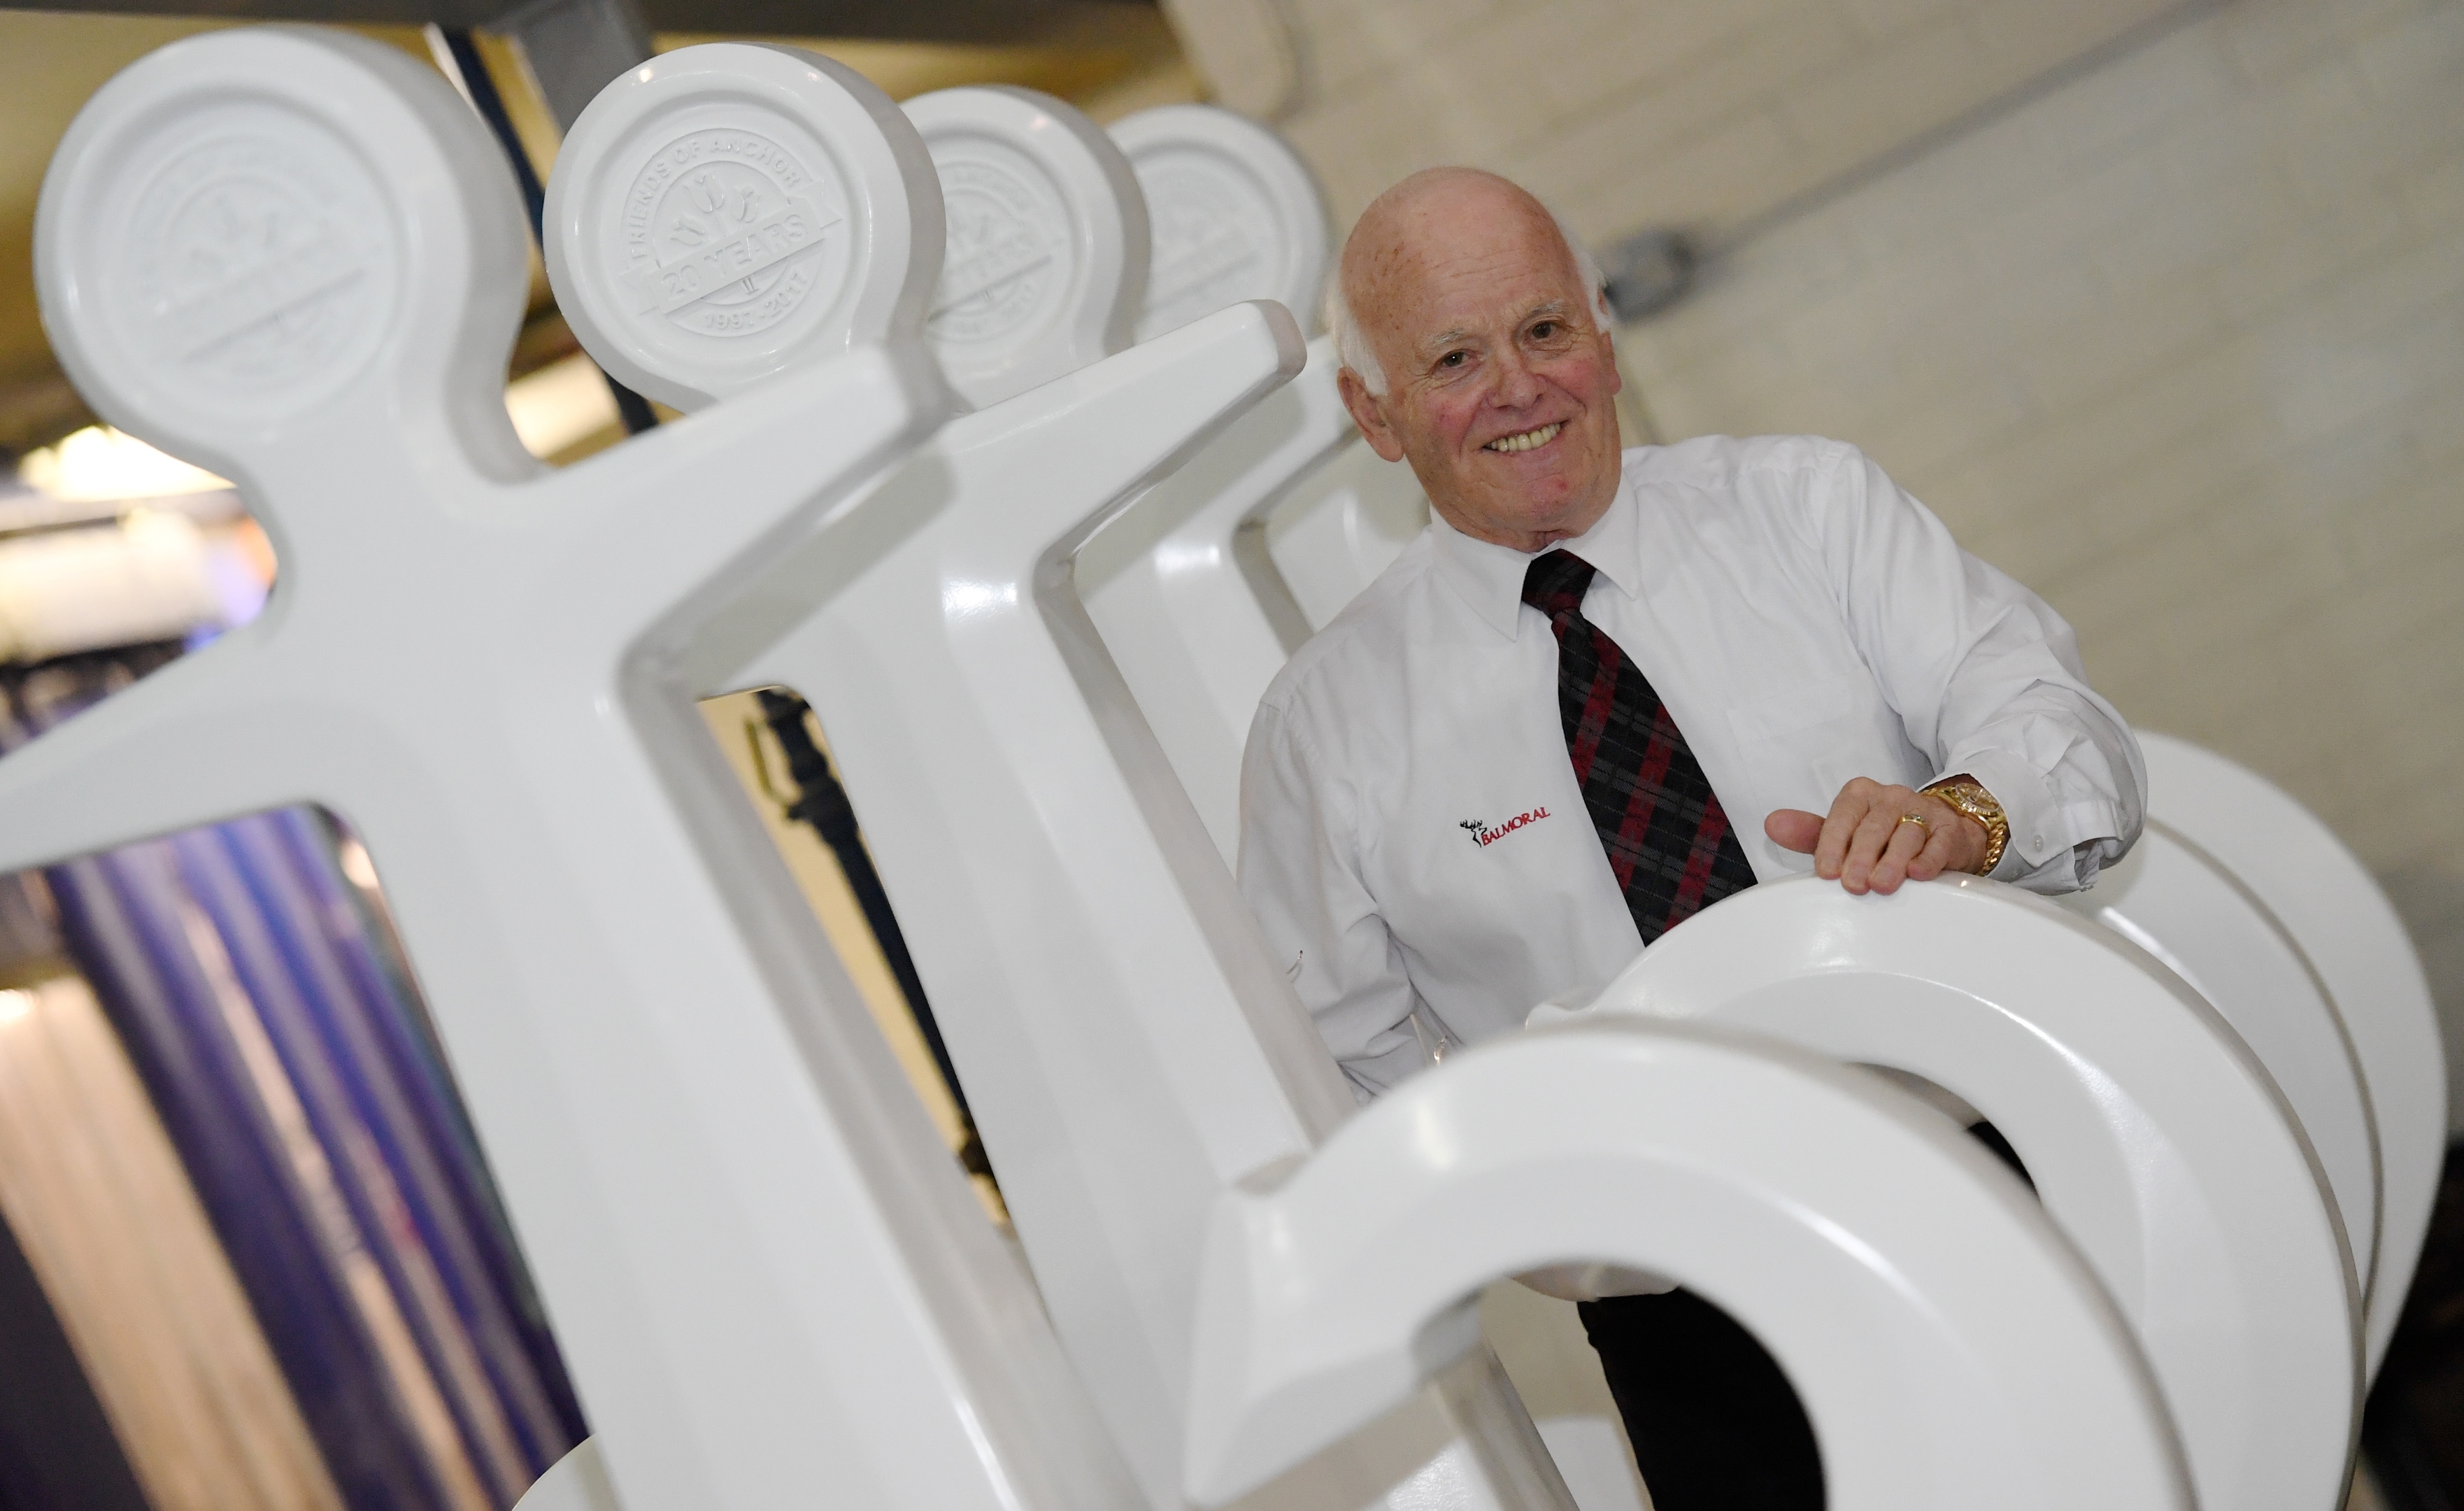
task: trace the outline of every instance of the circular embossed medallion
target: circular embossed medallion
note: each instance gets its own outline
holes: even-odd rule
[[[1145,195],[1154,234],[1153,260],[1137,338],[1145,341],[1240,301],[1267,298],[1285,303],[1308,330],[1319,316],[1316,304],[1329,251],[1324,206],[1313,177],[1292,149],[1271,131],[1227,111],[1207,105],[1170,105],[1140,112],[1114,123],[1111,132],[1129,156]]]
[[[944,194],[948,234],[942,274],[935,294],[927,330],[937,344],[974,344],[1002,341],[1048,315],[1057,291],[1067,283],[1070,252],[1066,212],[1033,167],[1001,162],[979,143],[971,150],[945,150],[935,143]]]
[[[365,365],[385,332],[396,299],[396,259],[390,210],[360,159],[310,118],[269,104],[251,102],[191,116],[131,152],[161,151],[162,166],[143,177],[125,205],[116,246],[88,247],[121,339],[160,384],[177,384],[185,400],[211,411],[267,419],[334,390]]]
[[[922,95],[903,106],[929,146],[943,191],[947,248],[925,328],[945,375],[963,400],[976,407],[999,403],[1126,347],[1143,282],[1148,237],[1142,202],[1128,160],[1102,129],[1061,100],[1011,86],[967,86]]]
[[[1271,209],[1255,181],[1200,153],[1174,149],[1135,160],[1141,185],[1146,193],[1155,240],[1148,300],[1137,330],[1143,341],[1246,299],[1274,296],[1287,256]]]
[[[941,242],[941,204],[928,151],[912,123],[879,88],[832,59],[796,50],[750,43],[707,43],[670,52],[611,80],[568,130],[545,193],[546,265],[561,308],[586,350],[621,383],[690,411],[862,344],[917,339]]]
[[[770,136],[735,126],[694,131],[665,144],[642,165],[626,192],[621,223],[622,282],[632,293],[634,309],[681,329],[725,339],[759,335],[793,315],[833,273],[844,278],[847,235],[843,203],[834,187]]]

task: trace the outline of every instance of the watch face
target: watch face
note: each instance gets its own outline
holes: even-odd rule
[[[1984,821],[1990,818],[2001,818],[2003,811],[1997,800],[1972,778],[1956,778],[1924,789],[1927,794],[1936,796],[1951,806]]]
[[[2010,833],[2007,816],[1996,799],[1971,777],[1960,777],[1923,789],[1983,826],[1988,833],[1987,852],[1979,867],[1979,874],[1989,874],[1996,868],[2007,847]]]

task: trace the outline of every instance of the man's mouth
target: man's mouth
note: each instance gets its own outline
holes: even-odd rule
[[[1546,445],[1556,436],[1563,428],[1564,422],[1555,422],[1532,430],[1501,437],[1486,443],[1483,449],[1498,453],[1509,454],[1529,451]]]

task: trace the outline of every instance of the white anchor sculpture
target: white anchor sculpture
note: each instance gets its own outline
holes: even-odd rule
[[[2151,819],[2128,856],[2104,868],[2094,889],[2055,900],[2067,910],[2110,927],[2155,956],[2217,1010],[2262,1064],[2284,1097],[2320,1160],[2331,1204],[2351,1246],[2365,1316],[2370,1305],[2380,1216],[2380,1167],[2369,1097],[2338,1009],[2299,948],[2263,906],[2206,855],[2160,821]]]
[[[1273,675],[1312,630],[1265,548],[1264,521],[1292,491],[1348,447],[1362,444],[1331,384],[1332,342],[1322,336],[1309,344],[1304,371],[1191,461],[1149,491],[1089,541],[1074,565],[1086,610],[1227,864],[1237,857],[1239,766],[1250,721]]]
[[[2360,861],[2314,814],[2256,774],[2186,741],[2160,734],[2140,736],[2150,777],[2150,817],[2230,875],[2288,935],[2335,1004],[2366,1088],[2382,1178],[2378,1242],[2365,1322],[2367,1368],[2374,1375],[2395,1328],[2427,1233],[2448,1139],[2446,1064],[2437,1014],[2419,961],[2398,914]]]
[[[1237,853],[1238,760],[1260,698],[1290,652],[1393,557],[1426,515],[1409,469],[1380,462],[1360,439],[1337,394],[1332,342],[1319,337],[1301,375],[1090,539],[1076,565],[1088,611],[1226,861]],[[1314,320],[1329,256],[1325,211],[1309,170],[1271,131],[1215,106],[1171,105],[1136,113],[1112,127],[1146,189],[1155,229],[1155,269],[1142,333],[1168,328],[1236,299],[1276,299],[1306,320]],[[1295,584],[1308,586],[1317,614],[1295,594]],[[1276,550],[1278,532],[1290,536],[1290,549]]]
[[[820,711],[916,953],[1056,1322],[1161,1503],[1193,1479],[1179,1434],[1198,1238],[1207,1211],[1261,1171],[1301,1157],[1346,1110],[1346,1097],[1310,1028],[1289,1001],[1160,756],[1144,735],[1059,568],[1082,536],[1197,434],[1292,363],[1290,325],[1270,306],[1227,312],[949,426],[932,448],[780,561],[744,622],[775,616],[791,594],[822,589],[823,608],[744,664],[734,680],[795,685]],[[1278,1483],[1276,1504],[1313,1503],[1321,1495],[1307,1481]],[[587,119],[567,149],[570,172],[592,163]],[[747,637],[725,620],[708,655]]]
[[[1312,632],[1329,623],[1403,551],[1428,522],[1428,503],[1407,463],[1384,461],[1365,442],[1341,448],[1264,517],[1265,551]]]
[[[1008,580],[1008,603],[1015,604],[1023,601],[1023,594],[1020,594],[1020,586],[1026,578],[1013,572]],[[1000,590],[988,600],[988,604],[997,604],[1003,598]],[[976,607],[985,607],[985,604],[976,604]],[[946,594],[944,594],[944,607],[946,607]],[[1001,585],[996,582],[996,589]]]
[[[1336,391],[1334,344],[1323,335],[1311,344],[1308,367],[1185,465],[1123,510],[1081,548],[1073,567],[1086,610],[1227,865],[1237,860],[1240,758],[1259,700],[1290,653],[1372,580],[1426,522],[1427,504],[1408,468],[1383,461],[1361,440]],[[1234,298],[1275,298],[1308,321],[1317,312],[1330,251],[1325,209],[1309,168],[1271,130],[1211,105],[1169,105],[1136,113],[1112,126],[1150,202],[1156,256],[1144,331],[1167,329]],[[1570,1483],[1598,1487],[1601,1504],[1631,1504],[1634,1468],[1592,1350],[1570,1309],[1535,1299],[1492,1316],[1501,1350],[1545,1379],[1588,1381],[1539,1425]]]
[[[1945,1089],[1996,1125],[2023,1161],[2052,1220],[2076,1244],[2139,1338],[2181,1435],[2201,1504],[2255,1511],[2316,1511],[2337,1504],[2349,1470],[2361,1395],[2359,1289],[2350,1252],[2309,1141],[2264,1068],[2214,1009],[2142,949],[2028,893],[1973,878],[1912,885],[1890,897],[1857,897],[1808,877],[1756,887],[1710,908],[1652,944],[1581,1013],[1543,1009],[1534,1025],[1615,1016],[1711,1021],[1779,1038],[1848,1063],[1883,1067]]]
[[[1873,1078],[1763,1040],[1665,1024],[1546,1031],[1469,1050],[1383,1097],[1295,1170],[1226,1197],[1218,1211],[1202,1276],[1190,1415],[1192,1498],[1221,1504],[1393,1401],[1477,1336],[1467,1297],[1495,1276],[1574,1259],[1642,1268],[1697,1288],[1749,1325],[1785,1367],[1815,1431],[1832,1511],[1969,1511],[1969,1507],[2189,1509],[2195,1500],[2161,1400],[2111,1300],[2009,1172],[1940,1117]]]
[[[281,579],[265,615],[0,760],[0,868],[19,868],[280,804],[324,803],[366,836],[615,1484],[630,1511],[824,1503],[936,1510],[1140,1505],[1016,1265],[985,1224],[697,719],[674,657],[707,616],[853,483],[907,452],[942,418],[941,389],[917,336],[938,253],[940,203],[920,141],[880,92],[821,59],[773,53],[774,132],[697,120],[688,80],[631,140],[605,225],[635,271],[624,294],[670,328],[663,353],[706,359],[790,333],[841,355],[568,471],[549,475],[520,450],[499,399],[525,286],[525,230],[507,168],[476,120],[437,77],[385,45],[335,33],[263,28],[198,35],[138,61],[96,95],[60,145],[37,214],[37,279],[52,343],[85,397],[117,426],[236,480],[281,553]],[[671,293],[697,268],[711,292],[695,302]]]
[[[912,102],[940,150],[1002,161],[1041,194],[979,203],[970,214],[1014,202],[1027,224],[977,234],[1055,246],[1090,234],[1076,259],[1020,269],[1009,325],[970,331],[982,410],[951,422],[920,452],[789,549],[698,637],[687,659],[705,690],[780,682],[802,691],[820,715],[934,1002],[1049,1313],[1154,1501],[1176,1500],[1190,1289],[1205,1211],[1223,1185],[1331,1127],[1351,1104],[1311,1027],[1290,1008],[1221,866],[1204,843],[1159,841],[1150,825],[1188,822],[1168,767],[1124,774],[1105,744],[1105,719],[1135,719],[1124,696],[1101,715],[1080,694],[1071,660],[1102,655],[1089,633],[1071,640],[1047,616],[1073,609],[1064,567],[1076,539],[1293,372],[1301,351],[1288,316],[1273,305],[1243,305],[1000,403],[1036,370],[1001,349],[1033,350],[1055,329],[1126,332],[1107,312],[1125,307],[1143,272],[1136,207],[1108,211],[1069,200],[1136,193],[1127,176],[1082,170],[1089,144],[1054,121],[1070,107],[1018,91],[958,90]],[[1534,1434],[1496,1378],[1474,1369],[1455,1391],[1490,1457],[1440,1471],[1450,1503],[1551,1504],[1562,1495]],[[662,60],[610,84],[569,133],[550,190],[550,206],[594,202],[637,118],[658,116]],[[553,261],[561,298],[586,307],[609,302],[622,263],[552,213],[571,241]],[[1407,1461],[1376,1464],[1391,1485],[1446,1446],[1424,1411]],[[1371,1471],[1322,1474],[1321,1500]],[[944,288],[943,308],[971,296]]]

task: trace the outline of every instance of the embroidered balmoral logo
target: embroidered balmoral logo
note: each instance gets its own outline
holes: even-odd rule
[[[1516,815],[1494,827],[1486,826],[1485,821],[1471,820],[1458,821],[1460,826],[1474,838],[1476,845],[1484,848],[1529,825],[1551,816],[1548,810],[1543,807]]]

